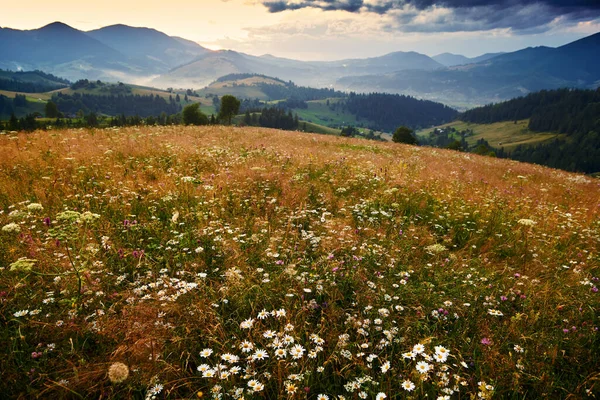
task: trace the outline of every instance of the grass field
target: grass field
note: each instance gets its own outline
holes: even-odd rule
[[[44,103],[51,98],[53,92],[38,93],[34,93],[16,92],[10,91],[0,90],[0,94],[10,98],[14,98],[16,94],[25,95],[28,101],[36,103]]]
[[[529,120],[519,120],[515,125],[514,121],[501,122],[489,124],[477,124],[460,121],[453,122],[435,127],[438,128],[453,127],[458,131],[470,129],[474,132],[474,135],[466,137],[467,143],[471,146],[475,145],[479,139],[486,139],[492,147],[497,148],[503,147],[508,152],[520,145],[533,145],[564,136],[552,133],[534,132],[528,129],[528,124]],[[417,136],[428,136],[435,128],[430,128],[416,132]]]
[[[600,187],[595,179],[538,166],[451,151],[260,128],[174,126],[63,130],[0,135],[0,295],[1,393],[4,398],[101,399],[207,398],[250,399],[455,399],[570,399],[600,396],[599,281],[600,273]]]
[[[305,109],[293,109],[293,112],[298,114],[300,118],[305,121],[314,123],[325,126],[346,126],[350,125],[355,126],[359,123],[355,115],[340,110],[336,111],[330,109],[327,105],[327,100],[316,100],[307,102],[309,108]],[[338,101],[338,99],[330,99],[330,103]]]

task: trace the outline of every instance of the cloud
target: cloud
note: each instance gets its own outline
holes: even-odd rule
[[[305,9],[317,9],[325,11],[342,11],[355,14],[377,14],[391,19],[386,22],[385,29],[391,31],[414,32],[469,32],[499,29],[509,29],[520,34],[545,32],[558,24],[567,26],[587,21],[593,21],[600,18],[600,2],[593,0],[498,0],[494,1],[482,0],[261,0],[260,2],[272,13]]]

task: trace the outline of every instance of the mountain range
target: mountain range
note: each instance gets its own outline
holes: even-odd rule
[[[301,85],[320,87],[334,86],[338,89],[361,92],[375,91],[406,94],[447,103],[455,106],[480,104],[507,99],[534,91],[562,87],[595,88],[600,84],[600,33],[557,48],[541,47],[529,48],[509,53],[490,53],[473,58],[447,53],[431,57],[415,52],[395,52],[378,57],[322,62],[301,61],[268,55],[254,56],[230,50],[212,51],[186,39],[170,36],[153,29],[114,25],[86,32],[78,30],[59,21],[37,29],[25,31],[0,27],[0,68],[14,70],[40,70],[72,80],[88,79],[150,84],[159,87],[201,88],[229,73],[255,73],[293,81]]]
[[[391,93],[402,93],[444,102],[480,104],[505,100],[544,89],[573,88],[596,89],[600,84],[600,32],[590,36],[557,48],[543,47],[532,47],[509,53],[502,54],[486,60],[471,64],[454,66],[431,71],[417,70],[398,71],[386,74],[371,74],[358,77],[343,77],[336,82],[336,88],[355,91],[385,91]]]
[[[80,31],[60,22],[55,22],[41,28],[32,30],[18,30],[7,28],[0,28],[0,68],[15,70],[30,70],[39,69],[72,80],[84,79],[127,80],[134,81],[169,71],[173,67],[186,63],[210,51],[193,42],[177,37],[171,37],[154,29],[129,27],[125,25],[114,25],[87,32]]]

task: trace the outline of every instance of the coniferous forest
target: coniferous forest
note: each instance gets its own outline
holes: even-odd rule
[[[369,120],[372,124],[369,128],[378,130],[393,131],[400,125],[408,126],[414,129],[427,126],[438,125],[452,120],[459,114],[456,110],[440,103],[424,100],[419,100],[409,96],[379,93],[363,94],[351,93],[345,101],[345,109],[361,118]]]
[[[172,99],[170,102],[157,95],[96,95],[76,93],[72,95],[57,93],[52,99],[56,104],[61,112],[68,114],[76,114],[80,109],[85,113],[93,112],[110,115],[116,115],[123,114],[126,116],[132,116],[137,115],[142,117],[155,116],[159,115],[163,112],[167,114],[175,114],[181,111],[181,105]]]

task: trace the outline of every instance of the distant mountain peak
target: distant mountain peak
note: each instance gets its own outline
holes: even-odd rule
[[[52,30],[67,30],[72,31],[76,30],[76,29],[62,22],[58,21],[51,23],[39,28],[39,30],[43,30],[47,31]]]

